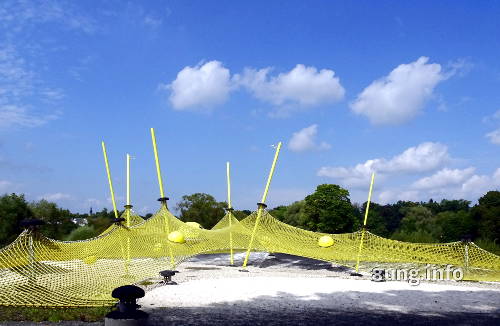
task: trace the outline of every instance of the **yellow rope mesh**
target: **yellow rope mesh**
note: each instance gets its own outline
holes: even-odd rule
[[[130,226],[133,226],[141,223],[144,222],[144,219],[139,216],[139,215],[132,211],[130,213],[129,220]],[[102,235],[112,230],[119,226],[113,224],[113,225],[110,226],[105,230],[100,234]],[[121,217],[125,219],[126,220],[127,219],[126,212],[126,211],[122,213]],[[126,222],[124,222],[124,225],[126,225]]]
[[[255,212],[240,222],[229,213],[210,230],[194,228],[174,217],[164,205],[155,215],[146,221],[134,218],[131,226],[115,225],[99,236],[90,240],[68,242],[49,239],[37,232],[26,230],[15,241],[0,251],[0,305],[51,306],[97,306],[110,304],[115,301],[110,295],[112,290],[121,285],[137,283],[148,278],[157,276],[159,271],[179,264],[194,255],[218,252],[228,252],[230,247],[238,251],[246,251],[256,219]],[[472,243],[420,244],[390,240],[366,232],[362,251],[360,255],[360,269],[367,271],[375,266],[406,267],[428,264],[445,265],[450,264],[465,269],[465,279],[500,281],[500,257],[481,249]],[[327,261],[353,267],[356,263],[361,232],[328,235],[334,239],[333,247],[323,248],[318,245],[318,238],[327,234],[302,230],[278,221],[267,212],[263,211],[253,244],[252,250],[285,253]],[[185,236],[185,243],[174,243],[167,240],[167,224],[170,231],[179,231]]]

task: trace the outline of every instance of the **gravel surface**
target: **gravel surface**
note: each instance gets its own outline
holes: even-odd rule
[[[173,277],[177,285],[157,285],[158,279],[151,279],[152,284],[143,286],[149,291],[139,303],[150,315],[150,325],[343,325],[361,324],[370,325],[389,323],[464,325],[500,325],[500,284],[492,282],[423,282],[417,286],[412,286],[406,282],[371,282],[369,273],[360,277],[350,276],[351,269],[323,262],[282,254],[270,255],[262,253],[252,254],[246,273],[239,267],[230,267],[228,255],[203,255],[195,257],[179,266],[179,273]],[[59,323],[8,322],[0,325],[62,325],[66,326],[89,325],[103,325],[104,323],[65,322]],[[237,254],[235,261],[235,266],[241,266],[243,254]]]

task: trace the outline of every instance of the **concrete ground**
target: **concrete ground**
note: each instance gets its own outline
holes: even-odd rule
[[[230,267],[228,255],[202,255],[185,262],[178,267],[179,273],[173,279],[179,284],[161,286],[150,284],[146,295],[139,303],[150,315],[150,325],[361,325],[372,325],[402,323],[414,325],[434,324],[445,325],[500,325],[500,283],[482,282],[423,282],[415,287],[406,282],[372,282],[368,273],[361,277],[350,276],[350,269],[314,260],[282,254],[272,256],[262,253],[253,254],[246,272],[240,271],[241,267]],[[104,323],[89,323],[75,322],[51,323],[9,322],[1,325],[65,325],[69,326],[86,325],[101,325]],[[238,254],[235,260],[235,266],[241,266],[243,254]]]

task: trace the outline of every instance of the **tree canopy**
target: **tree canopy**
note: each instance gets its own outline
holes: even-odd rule
[[[359,226],[359,221],[354,214],[354,210],[349,198],[349,192],[345,189],[337,185],[331,184],[324,184],[318,186],[313,194],[309,195],[305,198],[304,213],[306,220],[305,224],[309,230],[330,233],[338,233],[351,232]]]
[[[224,202],[217,202],[213,196],[203,193],[195,193],[195,194],[183,196],[181,201],[178,203],[176,208],[179,213],[179,218],[185,222],[191,221],[199,223],[205,228],[210,229],[225,215],[225,209],[228,205]]]
[[[28,205],[23,195],[18,195],[14,194],[6,195],[0,197],[0,245],[3,246],[8,244],[16,238],[22,230],[20,226],[20,221],[27,218],[32,218],[33,214]]]

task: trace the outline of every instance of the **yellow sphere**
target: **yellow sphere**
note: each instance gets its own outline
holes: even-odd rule
[[[204,228],[198,223],[196,222],[186,222],[185,224],[192,227],[200,229]]]
[[[318,244],[320,247],[324,247],[324,248],[332,246],[334,243],[334,241],[332,237],[328,236],[323,236],[318,239]]]
[[[172,231],[168,236],[168,240],[172,242],[179,243],[184,243],[185,241],[184,234],[178,231]]]

